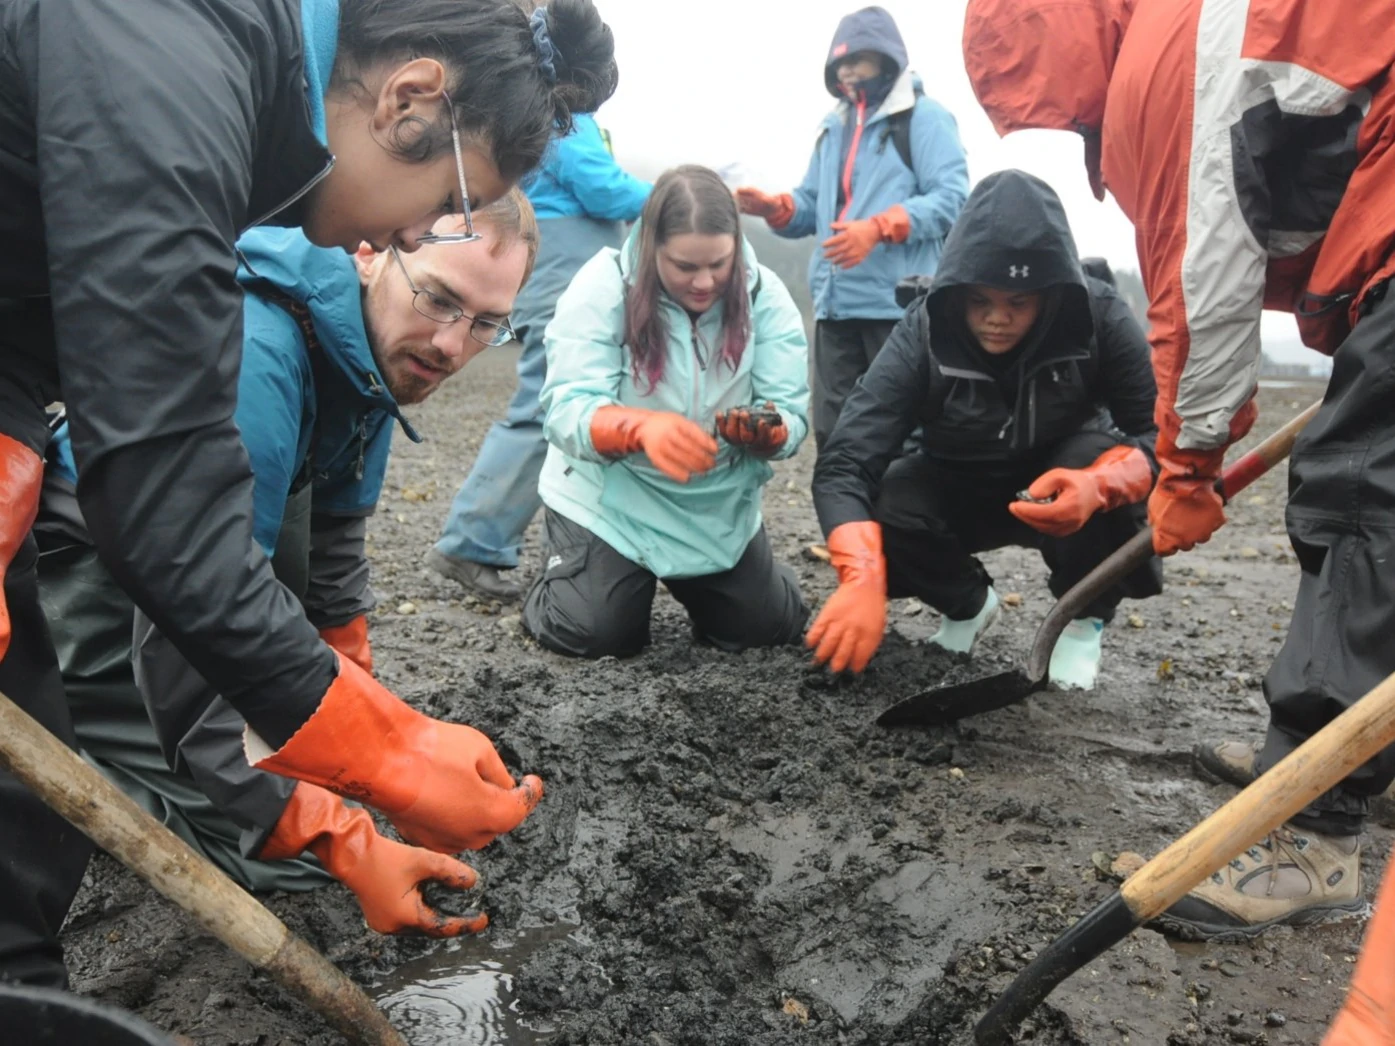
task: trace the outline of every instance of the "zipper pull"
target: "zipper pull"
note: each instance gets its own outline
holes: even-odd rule
[[[1005,438],[1008,431],[1012,426],[1015,419],[1010,415],[997,436],[1000,440]]]
[[[366,426],[366,415],[360,417],[359,426],[359,445],[355,471],[355,479],[361,481],[365,474],[365,466],[367,435]]]

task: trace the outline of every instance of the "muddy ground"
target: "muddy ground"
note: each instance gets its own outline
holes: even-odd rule
[[[1268,476],[1233,505],[1230,525],[1207,546],[1170,563],[1166,595],[1126,606],[1108,632],[1102,685],[1089,696],[1041,693],[1021,706],[939,731],[887,732],[872,721],[894,699],[942,680],[1008,666],[1024,652],[1050,600],[1036,555],[1010,551],[987,556],[1001,591],[1022,594],[968,668],[924,649],[936,615],[907,600],[891,607],[889,635],[871,671],[856,682],[830,680],[794,649],[731,656],[695,646],[676,603],[659,595],[650,650],[632,661],[577,662],[544,652],[519,632],[516,609],[479,604],[420,566],[476,447],[512,391],[512,355],[502,350],[478,359],[463,377],[416,413],[429,443],[397,445],[384,502],[370,529],[379,607],[371,634],[382,680],[419,707],[487,730],[515,770],[541,773],[547,798],[524,826],[472,859],[487,881],[482,900],[495,921],[484,938],[450,946],[371,935],[342,888],[267,900],[290,925],[381,997],[416,1046],[456,1043],[642,1044],[656,1046],[838,1043],[859,1046],[969,1042],[971,1025],[1027,958],[1115,888],[1096,871],[1096,854],[1160,849],[1232,794],[1193,775],[1189,750],[1201,739],[1260,736],[1265,720],[1259,680],[1285,632],[1297,571],[1282,529],[1283,476]],[[1360,937],[1358,920],[1226,946],[1177,946],[1142,930],[1063,986],[1023,1030],[1023,1041],[1042,1043],[1316,1043],[1342,997]],[[77,990],[130,1007],[158,1025],[209,1046],[333,1043],[318,1021],[111,861],[96,859],[65,934]],[[833,571],[801,554],[818,532],[808,493],[812,443],[768,487],[765,512],[777,556],[796,570],[813,602],[832,591]],[[1315,386],[1264,390],[1261,428],[1267,432],[1319,393]],[[1376,825],[1368,855],[1384,854],[1390,833]],[[536,526],[527,547],[526,573],[538,565]],[[1372,855],[1365,872],[1373,885],[1381,862]]]

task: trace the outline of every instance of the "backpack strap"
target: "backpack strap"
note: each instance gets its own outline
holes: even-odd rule
[[[885,120],[880,139],[883,152],[889,139],[903,163],[914,175],[915,171],[911,141],[911,125],[915,107],[913,102],[912,107],[889,115]],[[923,91],[916,89],[913,95],[917,102],[923,95]]]

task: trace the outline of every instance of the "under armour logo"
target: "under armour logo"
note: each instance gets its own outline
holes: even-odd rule
[[[1029,276],[1029,265],[1024,265],[1020,266],[1014,265],[1009,265],[1009,274],[1010,278],[1024,278]]]

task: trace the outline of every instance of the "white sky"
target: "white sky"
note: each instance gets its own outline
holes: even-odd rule
[[[750,182],[772,193],[791,189],[805,173],[819,122],[834,102],[823,86],[822,68],[833,33],[842,15],[866,5],[860,0],[703,0],[699,4],[668,0],[597,0],[597,6],[614,31],[621,74],[620,88],[598,117],[611,132],[618,159],[651,170],[691,161],[718,168],[739,163]],[[926,91],[955,115],[968,156],[971,183],[994,171],[1016,166],[1048,181],[1062,198],[1081,254],[1106,256],[1115,267],[1138,269],[1132,227],[1112,199],[1095,202],[1085,178],[1080,137],[1062,132],[1020,132],[1000,140],[974,97],[962,64],[961,33],[966,0],[882,0],[905,38],[912,68],[924,79]],[[1291,317],[1265,313],[1265,345],[1278,359],[1307,361],[1315,357],[1298,346]]]

